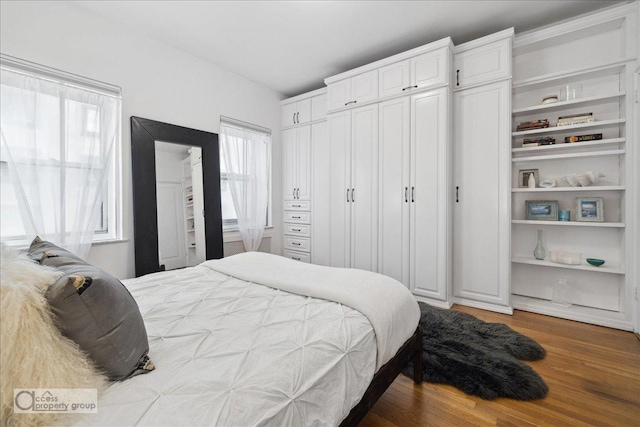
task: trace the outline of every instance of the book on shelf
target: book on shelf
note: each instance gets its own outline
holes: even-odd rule
[[[580,113],[571,115],[561,116],[558,117],[558,120],[567,119],[587,118],[593,116],[593,113],[591,112],[587,113]]]
[[[551,137],[540,137],[542,138],[528,139],[524,139],[522,145],[523,148],[530,147],[540,146],[551,145],[555,144],[555,138]]]
[[[572,143],[586,141],[590,141],[601,140],[604,134],[600,133],[598,134],[576,135],[565,137],[564,140],[565,143]]]
[[[595,122],[595,120],[592,116],[588,118],[576,119],[572,119],[558,120],[556,126],[560,127],[573,125],[590,123]]]
[[[539,120],[524,122],[522,122],[517,125],[516,130],[519,131],[538,129],[547,128],[549,127],[549,123],[547,119],[541,119],[543,120]]]

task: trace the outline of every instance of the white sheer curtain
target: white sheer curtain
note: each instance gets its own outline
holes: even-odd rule
[[[45,78],[3,68],[1,72],[1,114],[2,216],[2,241],[29,240],[38,235],[64,247],[82,258],[87,257],[95,232],[104,226],[107,182],[119,131],[120,98],[77,87]]]
[[[246,251],[257,251],[261,242],[267,220],[270,182],[270,135],[222,122],[220,134],[221,169],[226,175],[237,217],[239,230]]]

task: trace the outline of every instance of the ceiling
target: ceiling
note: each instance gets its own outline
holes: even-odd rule
[[[286,97],[322,87],[325,78],[422,45],[449,36],[458,44],[511,27],[521,32],[618,3],[613,1],[569,0],[541,1],[515,0],[485,1],[435,1],[74,1],[70,3],[135,29],[141,33],[272,89]]]

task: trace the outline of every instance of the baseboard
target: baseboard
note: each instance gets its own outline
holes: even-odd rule
[[[467,299],[461,298],[453,298],[453,303],[457,304],[485,310],[490,311],[506,314],[513,315],[513,308],[509,306],[504,306],[483,302],[475,301]]]

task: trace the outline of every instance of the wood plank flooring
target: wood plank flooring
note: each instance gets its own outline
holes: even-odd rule
[[[527,402],[501,398],[491,401],[468,395],[451,386],[424,382],[416,386],[411,379],[400,375],[361,422],[359,427],[464,426],[625,426],[640,427],[640,342],[635,334],[627,332],[516,310],[512,316],[456,305],[453,309],[472,314],[485,321],[505,323],[515,330],[537,341],[548,351],[544,360],[527,363],[542,376],[549,387],[549,395],[544,399]]]

